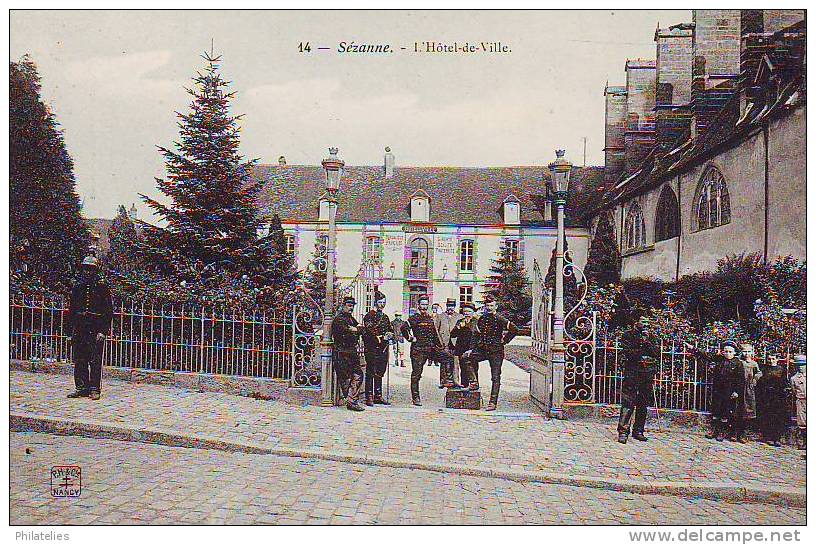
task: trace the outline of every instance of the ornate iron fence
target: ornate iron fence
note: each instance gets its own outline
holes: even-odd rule
[[[657,407],[665,409],[685,410],[707,412],[710,405],[710,382],[708,366],[700,361],[680,343],[665,344],[661,342],[658,370],[654,383],[655,402]],[[592,403],[619,404],[622,384],[624,363],[620,355],[621,348],[617,338],[609,338],[603,329],[597,337],[594,353],[594,374],[592,397]],[[710,347],[701,347],[708,352]]]
[[[115,301],[110,334],[104,344],[103,364],[111,366],[282,379],[289,380],[296,386],[316,386],[320,384],[320,371],[311,365],[315,343],[314,336],[321,319],[319,311],[294,303],[288,311],[247,311],[223,310],[199,306],[173,304],[159,305],[130,300]],[[67,303],[63,298],[11,295],[10,300],[10,355],[12,359],[62,361],[71,361],[71,342],[67,328]]]

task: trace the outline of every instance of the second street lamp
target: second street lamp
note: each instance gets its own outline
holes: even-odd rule
[[[566,356],[564,342],[564,259],[565,237],[564,210],[568,193],[572,164],[564,158],[564,150],[556,150],[556,160],[548,165],[551,175],[551,182],[557,209],[557,234],[555,258],[555,288],[553,318],[553,331],[551,355],[552,396],[551,403],[551,414],[559,419],[563,417],[564,378]]]
[[[334,312],[334,285],[336,254],[336,225],[337,197],[343,168],[345,164],[338,156],[338,148],[329,148],[329,156],[321,162],[326,175],[328,199],[328,235],[326,249],[326,292],[323,325],[323,334],[321,340],[321,405],[334,405],[334,388],[332,355],[331,324]]]

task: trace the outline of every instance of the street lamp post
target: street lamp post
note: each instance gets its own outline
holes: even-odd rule
[[[551,414],[557,418],[563,418],[564,377],[566,356],[564,342],[564,259],[565,237],[564,212],[567,197],[572,165],[564,157],[564,150],[556,150],[556,160],[548,165],[551,175],[551,182],[554,193],[557,210],[557,234],[555,258],[555,286],[553,328],[553,343],[551,351],[552,379],[552,391]]]
[[[326,186],[328,197],[328,237],[326,251],[326,292],[320,356],[321,366],[321,405],[326,406],[334,405],[334,379],[332,365],[332,342],[330,329],[335,306],[334,301],[334,285],[336,254],[336,227],[337,195],[339,188],[344,162],[337,156],[338,148],[329,148],[329,157],[321,161],[326,174]]]

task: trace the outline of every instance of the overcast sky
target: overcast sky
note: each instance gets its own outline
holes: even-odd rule
[[[582,163],[583,137],[587,136],[587,164],[603,164],[604,84],[623,84],[626,58],[655,58],[654,28],[690,21],[690,11],[330,12],[321,11],[253,12],[11,11],[11,58],[15,61],[28,52],[39,67],[44,97],[64,128],[67,147],[74,160],[79,192],[88,217],[114,217],[117,204],[138,203],[139,192],[156,196],[154,177],[164,175],[162,159],[155,146],[170,146],[177,136],[175,111],[187,111],[190,98],[184,89],[204,63],[199,55],[215,42],[215,51],[223,56],[222,72],[237,92],[232,113],[242,114],[242,153],[272,163],[282,154],[290,164],[318,164],[332,144],[348,164],[380,165],[385,145],[392,147],[398,166],[497,166],[546,164],[554,158],[553,149],[564,147],[573,163]],[[510,54],[413,54],[414,41],[455,42],[501,42],[512,49]],[[389,44],[398,51],[387,56],[342,54],[335,52],[340,41]],[[309,41],[312,53],[298,53],[298,43]]]

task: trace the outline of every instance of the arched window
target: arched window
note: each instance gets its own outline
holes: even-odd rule
[[[645,246],[645,229],[643,215],[640,207],[636,202],[632,202],[628,207],[624,225],[624,251],[637,249]]]
[[[679,206],[674,192],[668,185],[664,186],[659,199],[655,219],[655,242],[671,239],[679,235]]]
[[[410,244],[409,276],[413,278],[428,278],[429,258],[429,244],[423,237],[417,237]]]
[[[730,200],[726,182],[719,170],[714,167],[710,167],[701,180],[697,190],[694,206],[694,214],[696,222],[696,230],[702,230],[730,223]]]

